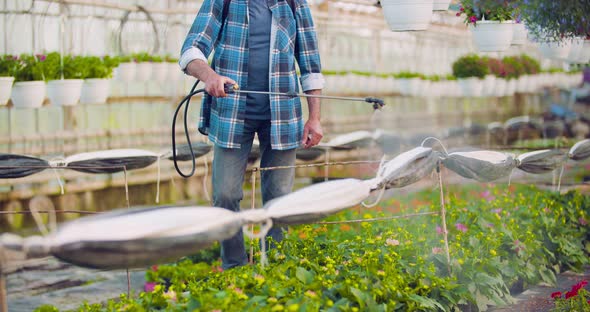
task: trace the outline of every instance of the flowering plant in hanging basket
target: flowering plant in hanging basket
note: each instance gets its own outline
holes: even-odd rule
[[[469,27],[473,35],[474,43],[480,52],[499,52],[507,50],[511,46],[514,29],[513,17],[517,12],[517,6],[515,1],[503,0],[460,0],[460,8],[457,16],[465,16],[465,22]]]

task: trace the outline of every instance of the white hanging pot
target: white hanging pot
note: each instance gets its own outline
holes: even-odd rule
[[[480,52],[500,52],[508,50],[512,42],[514,26],[514,21],[508,21],[500,22],[498,21],[477,21],[477,25],[470,24],[469,27],[471,31],[474,43]]]
[[[0,106],[6,105],[7,103],[10,98],[12,86],[14,81],[14,77],[0,77]]]
[[[513,26],[513,35],[511,44],[514,45],[522,45],[526,44],[527,40],[527,35],[528,31],[523,23],[514,23]]]
[[[582,50],[581,50],[579,58],[582,64],[586,64],[590,62],[590,40],[584,40],[584,44]]]
[[[82,85],[82,89],[80,101],[81,104],[101,104],[105,103],[109,95],[110,89],[110,79],[86,79]]]
[[[482,96],[483,84],[483,80],[480,79],[476,77],[472,77],[468,78],[464,78],[458,79],[458,82],[460,87],[462,91],[463,96],[468,97],[478,97]]]
[[[572,41],[566,41],[560,42],[552,41],[550,42],[541,42],[539,45],[539,49],[543,56],[550,59],[561,60],[566,60],[572,47]]]
[[[18,82],[14,83],[12,90],[11,99],[13,104],[15,108],[37,108],[41,107],[45,98],[46,92],[46,83],[43,81],[27,81],[25,82]]]
[[[514,95],[516,91],[517,81],[516,79],[508,79],[507,81],[505,93],[506,96],[512,96]]]
[[[423,30],[427,29],[432,17],[433,5],[433,0],[381,0],[381,4],[385,18],[392,31],[400,31]]]
[[[160,82],[164,82],[167,81],[168,75],[168,71],[169,67],[167,63],[159,62],[161,63],[153,63],[152,66],[152,71],[151,75],[152,75],[154,81]]]
[[[451,0],[434,0],[433,3],[433,11],[446,11],[450,8],[449,7]]]
[[[120,63],[118,67],[116,68],[115,75],[116,79],[125,82],[130,82],[134,80],[136,76],[136,63],[132,62],[128,62],[124,63]]]
[[[47,95],[52,105],[59,106],[73,106],[78,104],[81,94],[83,80],[79,79],[66,79],[62,80],[54,80],[48,81],[47,86]]]

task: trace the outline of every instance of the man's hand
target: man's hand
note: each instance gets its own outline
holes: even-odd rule
[[[199,79],[205,83],[205,91],[210,95],[216,97],[226,97],[227,95],[225,92],[225,84],[230,84],[232,85],[237,84],[235,81],[227,77],[219,75],[214,71],[211,68],[208,64],[201,60],[194,60],[188,64],[187,68],[187,72],[191,75]]]
[[[302,144],[304,148],[310,148],[319,144],[319,143],[323,137],[323,132],[320,121],[319,119],[309,119],[306,123],[304,127],[304,132],[303,137]]]

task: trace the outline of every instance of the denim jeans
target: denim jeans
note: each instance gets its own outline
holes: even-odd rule
[[[235,211],[240,211],[240,202],[243,197],[243,185],[248,156],[250,152],[255,133],[258,133],[261,154],[260,167],[290,166],[295,164],[295,149],[285,150],[272,150],[270,143],[270,120],[255,120],[245,119],[244,133],[241,143],[241,149],[231,149],[215,146],[212,174],[213,192],[213,203],[215,207],[220,207]],[[263,171],[261,173],[261,189],[263,203],[291,192],[294,178],[294,168]],[[243,233],[241,229],[235,236],[222,242],[221,247],[222,268],[226,269],[247,264],[248,260],[244,243]],[[283,229],[279,227],[273,227],[266,236],[271,238],[275,241],[281,241],[283,237]]]

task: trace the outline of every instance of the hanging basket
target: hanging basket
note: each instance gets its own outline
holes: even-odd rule
[[[428,27],[432,17],[433,5],[433,0],[381,0],[384,16],[392,31],[401,31],[426,30]]]
[[[451,0],[434,0],[433,3],[433,11],[447,11],[451,2]]]
[[[153,80],[162,83],[166,82],[168,78],[168,72],[169,68],[168,63],[160,62],[162,63],[153,63],[152,66],[152,73]]]
[[[498,21],[477,21],[477,25],[470,24],[469,27],[472,33],[474,43],[480,52],[501,52],[509,49],[512,41],[514,30],[514,21],[508,21],[500,22]]]
[[[59,106],[74,106],[78,104],[81,95],[81,91],[83,83],[83,80],[79,79],[65,79],[63,80],[52,80],[47,83],[47,95],[52,105]]]
[[[140,81],[143,82],[148,81],[152,79],[153,67],[153,63],[149,62],[141,62],[136,64],[136,81]]]
[[[588,59],[589,57],[587,52],[585,49],[585,45],[587,47],[585,43],[586,40],[583,38],[575,38],[572,42],[571,48],[567,58],[567,62],[574,64],[584,64],[588,63]]]
[[[14,77],[0,77],[0,106],[6,105],[9,99],[10,99],[12,86],[14,81]]]
[[[101,104],[105,103],[109,95],[110,89],[110,79],[86,79],[83,84],[81,96],[80,101],[81,104]]]
[[[527,41],[527,36],[528,32],[524,24],[522,23],[514,23],[513,26],[513,35],[511,44],[514,45],[525,45]]]
[[[553,41],[551,42],[541,42],[539,45],[539,49],[542,55],[547,58],[551,59],[560,60],[566,60],[570,52],[573,44],[569,41],[557,42]]]
[[[37,108],[41,107],[45,98],[46,92],[46,83],[43,81],[27,81],[25,82],[18,82],[14,83],[12,90],[11,99],[13,104],[15,108]]]

